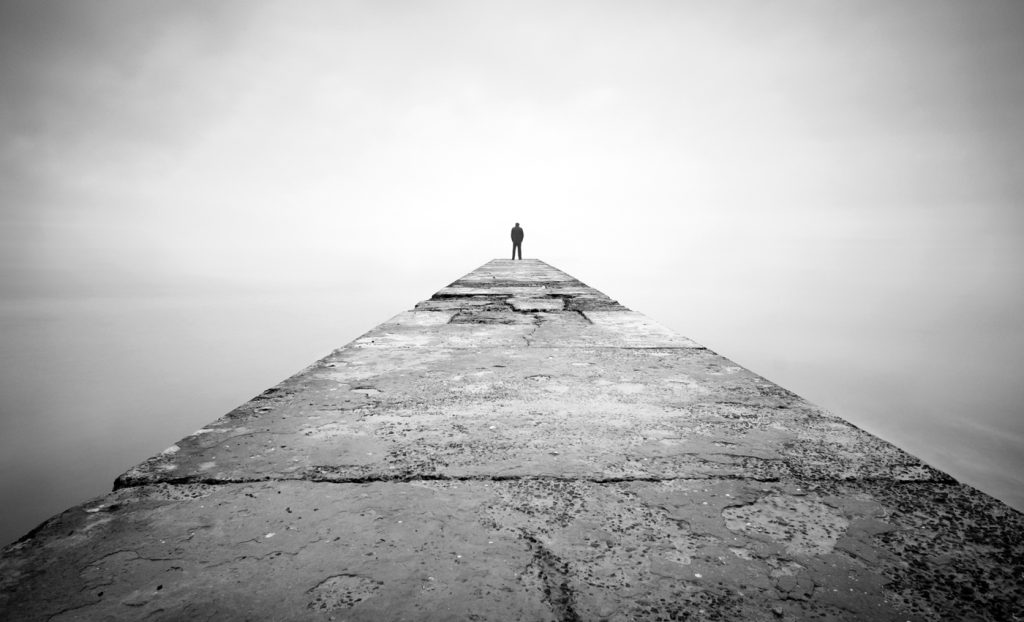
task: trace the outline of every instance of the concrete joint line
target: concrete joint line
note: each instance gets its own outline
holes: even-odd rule
[[[579,477],[547,475],[475,475],[459,476],[422,474],[418,475],[370,476],[345,476],[333,477],[329,474],[311,473],[293,477],[276,477],[272,476],[254,477],[220,478],[186,477],[156,481],[133,480],[116,482],[114,490],[147,486],[156,483],[179,486],[197,484],[215,486],[268,482],[285,482],[289,481],[334,484],[406,483],[442,481],[469,482],[539,481],[586,483],[601,485],[628,483],[661,483],[681,481],[748,481],[769,483],[792,480],[808,485],[816,485],[828,483],[857,483],[899,485],[929,484],[938,485],[956,485],[955,480],[931,479],[898,480],[881,477],[843,478],[805,478],[764,476],[760,477],[743,474],[725,474],[702,477],[698,475],[685,476]]]

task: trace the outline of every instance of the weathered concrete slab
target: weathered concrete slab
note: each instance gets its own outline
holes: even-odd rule
[[[766,480],[795,474],[831,478],[882,477],[903,480],[945,477],[907,454],[827,413],[706,349],[604,348],[537,348],[435,349],[426,358],[413,347],[390,347],[389,368],[365,369],[381,362],[375,349],[353,347],[341,349],[277,388],[215,422],[121,477],[119,486],[156,482],[249,481],[255,478],[319,478],[340,481],[431,476],[569,476],[594,479],[753,476]]]
[[[0,561],[0,618],[34,620],[154,619],[394,620],[799,620],[811,618],[845,620],[1010,620],[1024,618],[1024,516],[649,319],[539,261],[494,260],[121,476],[113,493],[70,509],[3,551]]]

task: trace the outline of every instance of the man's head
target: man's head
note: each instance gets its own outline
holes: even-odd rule
[[[519,227],[520,226],[518,222],[516,222],[515,225],[517,227]]]

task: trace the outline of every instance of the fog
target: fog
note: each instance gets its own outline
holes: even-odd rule
[[[539,258],[967,482],[1024,510],[1024,287],[1024,5],[1016,2],[670,2],[18,2],[0,0],[0,498],[0,543],[9,542],[55,512],[108,490],[116,475],[485,262],[509,252],[508,229],[517,221],[525,227],[524,256]]]

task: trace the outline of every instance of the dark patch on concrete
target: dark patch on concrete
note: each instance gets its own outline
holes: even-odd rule
[[[577,622],[581,620],[575,609],[575,595],[570,586],[569,564],[561,559],[545,546],[542,541],[530,534],[525,532],[521,535],[527,543],[532,554],[533,558],[527,569],[528,573],[533,572],[537,574],[543,586],[543,599],[550,607],[555,618],[559,622]]]
[[[314,599],[306,606],[310,609],[318,611],[333,611],[350,608],[363,601],[374,596],[381,587],[382,582],[365,577],[347,574],[329,576],[312,588],[308,592]]]
[[[940,485],[913,482],[898,486],[882,484],[870,487],[872,494],[884,501],[892,513],[886,518],[893,528],[876,536],[876,542],[901,561],[888,568],[889,582],[887,586],[905,609],[926,619],[940,615],[946,619],[1024,620],[1024,522],[1020,513],[969,487],[957,484]]]
[[[524,323],[513,311],[507,309],[502,311],[484,310],[474,310],[470,311],[461,311],[452,317],[450,324],[504,324],[508,325]]]
[[[575,296],[559,294],[555,294],[554,296],[565,298],[565,310],[581,313],[585,311],[624,311],[628,309],[616,301],[609,298],[584,296]]]

